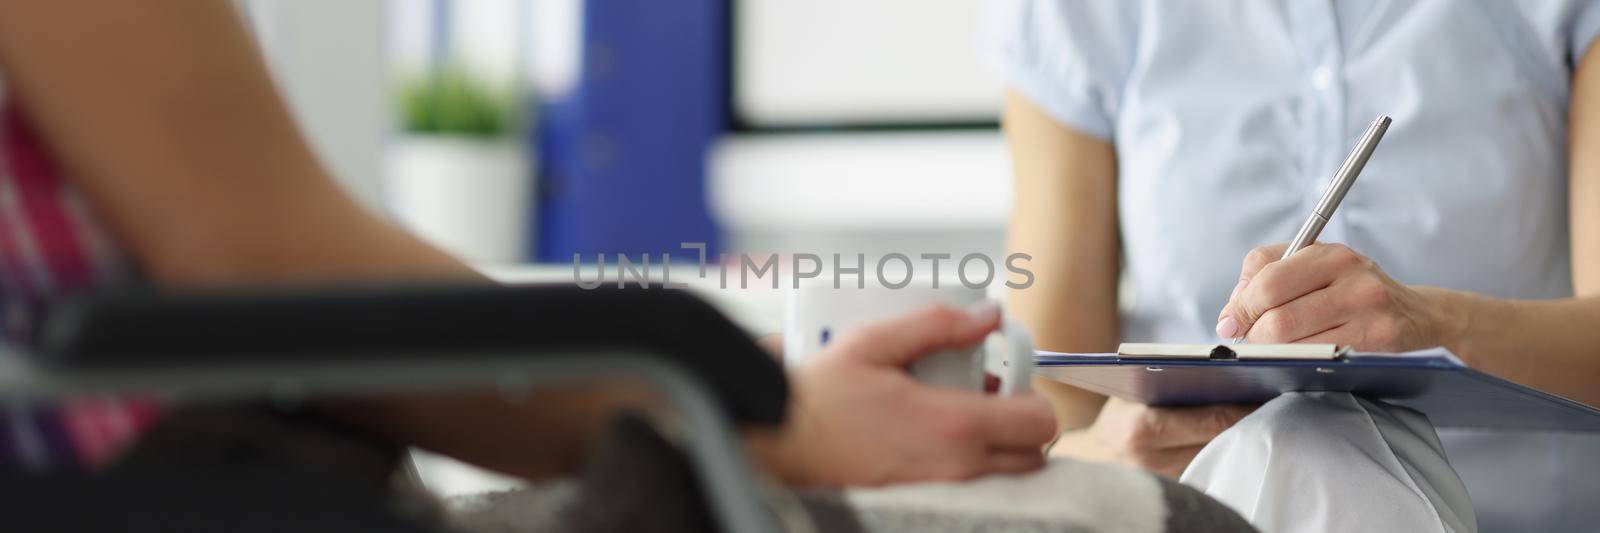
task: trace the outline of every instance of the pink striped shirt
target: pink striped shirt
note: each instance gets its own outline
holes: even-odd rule
[[[0,333],[7,348],[0,357],[11,357],[27,347],[33,323],[43,305],[64,294],[135,281],[135,272],[64,173],[13,99],[0,106]],[[154,420],[158,412],[154,402],[107,397],[84,397],[49,405],[4,404],[0,419],[0,463],[32,470],[56,468],[92,468],[104,464]]]

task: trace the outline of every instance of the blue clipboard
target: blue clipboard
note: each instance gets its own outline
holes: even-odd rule
[[[1600,410],[1471,369],[1443,348],[1398,354],[1357,353],[1328,346],[1325,354],[1286,344],[1282,356],[1275,356],[1273,346],[1251,346],[1248,356],[1227,345],[1125,345],[1116,354],[1075,354],[1039,352],[1035,355],[1036,373],[1086,390],[1150,405],[1171,406],[1263,402],[1290,391],[1342,391],[1411,408],[1426,413],[1437,427],[1478,428],[1578,432],[1600,432]]]

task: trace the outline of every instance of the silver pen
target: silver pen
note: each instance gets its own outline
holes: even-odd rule
[[[1352,152],[1338,170],[1313,211],[1290,242],[1280,260],[1286,259],[1299,250],[1314,243],[1368,161],[1392,121],[1387,115],[1380,115],[1369,127]]]
[[[1380,115],[1369,127],[1357,144],[1354,150],[1337,171],[1328,187],[1310,215],[1290,242],[1280,260],[1286,259],[1298,251],[1314,243],[1355,181],[1384,135],[1392,120],[1386,115]],[[1244,331],[1232,340],[1236,343],[1244,341]]]

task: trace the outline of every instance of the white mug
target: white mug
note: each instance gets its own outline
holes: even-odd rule
[[[967,287],[956,280],[939,280],[936,288],[932,279],[915,279],[906,287],[892,288],[870,284],[858,289],[854,278],[843,280],[836,289],[831,278],[804,279],[798,288],[790,287],[786,293],[783,334],[785,366],[795,366],[865,323],[891,318],[941,303],[964,309],[989,301],[985,289]],[[1004,319],[1001,328],[978,347],[945,350],[920,358],[909,367],[910,373],[922,383],[984,391],[986,373],[999,377],[1001,395],[1028,393],[1034,365],[1032,340],[1025,328],[1010,319]]]

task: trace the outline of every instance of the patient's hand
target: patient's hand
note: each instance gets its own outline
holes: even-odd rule
[[[1088,460],[1120,463],[1145,469],[1173,478],[1179,477],[1200,450],[1214,438],[1254,410],[1255,406],[1225,405],[1173,408],[1152,407],[1115,398],[1110,398],[1093,424],[1086,428],[1065,433],[1053,449],[1054,454]]]
[[[1394,352],[1438,346],[1450,346],[1464,326],[1448,311],[1463,294],[1430,287],[1410,287],[1394,281],[1371,260],[1340,244],[1314,244],[1280,262],[1285,245],[1279,244],[1255,248],[1244,260],[1239,284],[1218,318],[1217,333],[1226,339],[1241,335],[1251,342],[1266,343],[1310,342],[1336,344],[1361,350]]]
[[[906,365],[937,350],[976,344],[999,325],[998,307],[969,313],[942,306],[863,327],[839,341],[791,373],[793,392],[791,417],[780,434],[753,437],[754,448],[768,467],[792,484],[822,486],[879,485],[898,482],[967,479],[987,474],[1024,472],[1040,468],[1044,462],[1041,449],[1055,434],[1055,420],[1045,399],[1036,396],[1000,397],[977,392],[922,385],[905,372]]]

